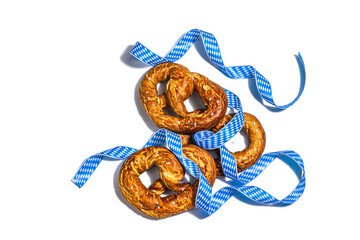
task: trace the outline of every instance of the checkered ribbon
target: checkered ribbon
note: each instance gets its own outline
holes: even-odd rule
[[[276,205],[283,206],[292,204],[301,196],[305,188],[305,173],[303,161],[299,155],[293,151],[282,151],[269,153],[262,155],[258,161],[251,167],[241,173],[237,173],[237,168],[235,159],[225,145],[233,136],[241,130],[244,122],[244,118],[240,99],[234,94],[228,90],[224,89],[227,95],[228,101],[228,106],[237,112],[231,121],[223,128],[215,134],[209,131],[202,131],[194,134],[193,137],[197,145],[207,150],[216,149],[220,149],[221,160],[223,171],[226,177],[234,180],[234,184],[225,187],[212,194],[212,188],[197,165],[192,161],[182,156],[181,136],[164,129],[156,131],[144,147],[155,146],[162,146],[170,149],[191,175],[199,180],[199,186],[196,199],[196,206],[210,215],[217,211],[227,200],[237,193],[242,195],[257,203],[265,205]],[[267,79],[260,74],[254,67],[250,66],[225,67],[221,55],[219,47],[215,38],[212,34],[197,29],[193,29],[182,36],[168,54],[163,58],[157,55],[138,42],[134,46],[131,50],[130,53],[143,62],[153,66],[163,62],[173,62],[181,58],[200,37],[210,60],[215,67],[228,77],[233,78],[254,78],[260,95],[264,100],[276,108],[281,109],[285,109],[294,104],[302,94],[305,84],[305,67],[300,53],[297,57],[301,78],[301,85],[298,95],[291,103],[281,106],[277,106],[273,100],[271,86]],[[288,196],[281,200],[277,199],[262,189],[255,186],[246,185],[257,177],[267,166],[281,156],[285,156],[300,170],[298,175],[299,183],[295,188]],[[123,146],[113,148],[94,155],[85,160],[71,181],[80,188],[85,184],[103,159],[104,160],[113,161],[126,159],[139,150]]]
[[[230,122],[226,125],[219,131],[215,134],[210,131],[201,131],[194,134],[193,138],[197,145],[203,148],[208,150],[220,148],[222,146],[232,138],[236,134],[240,131],[243,126],[244,122],[244,117],[241,102],[238,96],[226,89],[224,89],[227,96],[228,102],[228,107],[236,111],[237,112]]]
[[[238,176],[232,179],[236,180],[234,185],[225,187],[219,190],[212,196],[209,208],[207,213],[210,215],[216,211],[230,198],[235,194],[239,193],[249,199],[262,205],[279,206],[286,206],[291,204],[301,197],[305,188],[305,174],[303,161],[297,153],[293,151],[281,151],[264,154],[259,159],[253,166],[242,172]],[[254,179],[271,163],[281,156],[285,156],[300,170],[300,174],[298,175],[299,181],[298,185],[295,188],[288,196],[281,200],[279,200],[257,186],[245,185]],[[221,159],[224,173],[227,173],[237,169],[235,161],[228,161],[222,154]]]
[[[243,78],[255,79],[257,88],[262,100],[264,100],[276,109],[282,110],[287,108],[294,104],[298,100],[302,93],[305,85],[305,64],[299,52],[296,56],[300,72],[301,83],[298,94],[293,101],[285,105],[276,105],[273,99],[271,86],[268,80],[262,75],[252,66],[248,65],[227,67],[224,65],[219,46],[215,37],[210,33],[198,29],[194,29],[185,33],[177,42],[165,57],[161,57],[150,50],[139,42],[137,42],[130,51],[132,55],[141,61],[152,66],[156,65],[163,62],[174,62],[180,59],[200,37],[208,57],[214,67],[215,67],[225,75],[230,78],[236,79]]]
[[[225,89],[229,102],[229,107],[237,111],[234,117],[222,130],[215,134],[209,131],[204,131],[194,134],[194,139],[197,145],[206,149],[213,149],[220,148],[222,167],[226,176],[235,181],[236,184],[220,189],[213,195],[211,186],[206,179],[197,165],[192,161],[182,156],[182,148],[181,139],[179,135],[167,130],[163,129],[158,130],[143,147],[156,146],[162,146],[170,149],[189,173],[191,175],[199,180],[199,186],[196,199],[196,206],[210,215],[216,211],[230,198],[235,194],[239,193],[255,202],[266,205],[289,205],[296,201],[303,193],[305,186],[305,174],[303,162],[301,158],[296,152],[288,151],[275,152],[262,155],[256,164],[239,174],[237,172],[236,162],[230,151],[223,145],[242,129],[244,119],[240,99],[233,93]],[[265,191],[258,187],[245,185],[254,179],[274,160],[281,155],[288,156],[301,170],[299,183],[295,189],[285,198],[281,200],[275,198]],[[102,160],[124,160],[139,150],[124,146],[113,148],[94,155],[85,160],[72,180],[80,189],[85,184]]]
[[[161,129],[154,133],[153,135],[143,148],[154,146],[159,146],[166,147],[171,150],[188,172],[194,177],[200,180],[196,201],[196,206],[207,212],[209,208],[211,200],[212,187],[208,182],[198,166],[191,160],[183,156],[182,155],[182,147],[181,138],[179,135],[165,129]],[[76,184],[80,188],[85,184],[102,160],[125,160],[134,153],[138,151],[137,149],[122,146],[120,147],[116,147],[94,155],[85,160],[72,180],[74,184]]]
[[[143,147],[158,146],[166,147],[171,150],[189,173],[194,177],[200,180],[196,200],[196,206],[210,215],[217,211],[223,204],[237,192],[254,201],[266,205],[289,205],[296,201],[303,193],[305,185],[305,175],[303,162],[300,156],[296,153],[292,151],[286,151],[270,153],[263,155],[255,165],[245,171],[240,173],[237,181],[237,185],[225,187],[219,190],[213,195],[212,188],[197,165],[191,160],[182,156],[182,148],[181,139],[179,135],[164,129],[159,129]],[[301,171],[300,181],[296,188],[283,200],[278,200],[265,191],[255,186],[249,186],[245,185],[254,179],[274,160],[281,155],[287,156],[292,160],[300,167]],[[138,150],[133,148],[121,146],[122,147],[116,147],[94,155],[85,160],[72,180],[80,189],[88,180],[103,159],[112,161],[121,160],[125,160]],[[236,162],[227,162],[223,167],[224,172],[228,172],[227,168],[236,169]]]

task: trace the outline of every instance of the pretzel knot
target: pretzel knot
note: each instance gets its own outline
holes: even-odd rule
[[[119,187],[122,194],[129,203],[140,211],[150,216],[158,218],[162,218],[186,211],[194,207],[199,181],[192,184],[188,183],[179,183],[183,180],[184,174],[184,169],[173,153],[166,148],[158,146],[153,146],[139,150],[127,159],[121,167],[119,178]],[[212,187],[216,177],[216,166],[213,158],[207,151],[194,145],[183,145],[183,156],[195,162],[201,170]],[[154,182],[148,189],[144,186],[139,177],[143,172],[153,167],[155,164],[159,169],[159,179]],[[168,189],[177,193],[172,195],[160,196]]]
[[[225,91],[221,87],[204,76],[200,74],[191,72],[185,67],[181,65],[173,63],[161,63],[148,71],[140,82],[139,91],[140,98],[145,110],[155,124],[160,128],[164,128],[177,133],[192,133],[209,129],[215,126],[225,115],[228,103]],[[185,106],[184,101],[192,95],[195,89],[206,108],[205,110],[196,110],[188,112]],[[157,84],[168,80],[165,94],[158,95]],[[170,106],[178,116],[167,115],[163,109]]]
[[[259,120],[254,116],[248,113],[244,113],[244,123],[243,128],[245,132],[249,138],[249,145],[246,149],[237,152],[231,153],[234,157],[237,164],[238,170],[244,170],[256,163],[262,154],[264,150],[265,146],[266,138],[265,132]],[[233,118],[235,114],[228,114],[213,128],[210,130],[215,133],[216,133],[228,123]],[[217,159],[217,175],[222,175],[221,163]]]

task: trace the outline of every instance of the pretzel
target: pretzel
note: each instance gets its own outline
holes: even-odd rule
[[[192,135],[190,134],[177,134],[180,136],[181,140],[183,146],[189,144],[193,144]]]
[[[209,129],[215,126],[225,115],[228,103],[225,91],[221,87],[204,76],[197,73],[192,73],[185,67],[181,65],[173,63],[161,63],[148,71],[142,79],[139,88],[139,92],[140,98],[145,110],[155,124],[160,128],[164,128],[177,133],[192,133]],[[190,97],[195,89],[206,108],[205,110],[195,110],[189,113],[185,106],[184,101]],[[166,86],[166,93],[158,96],[157,85],[160,82],[169,80]],[[167,115],[163,109],[169,106],[178,116]]]
[[[261,124],[258,119],[254,116],[248,113],[244,113],[244,123],[243,128],[245,132],[249,138],[249,145],[246,149],[237,152],[231,153],[234,157],[236,161],[238,169],[241,171],[246,169],[255,164],[262,154],[264,150],[265,146],[266,138],[265,132]],[[228,114],[213,128],[210,130],[215,133],[216,133],[228,123],[233,118],[235,114]],[[223,175],[220,161],[216,159],[217,167],[217,175]]]
[[[173,153],[166,148],[158,146],[152,146],[140,150],[129,157],[124,163],[121,168],[119,178],[119,187],[122,194],[129,203],[140,211],[150,216],[158,218],[162,218],[186,211],[194,207],[199,180],[192,184],[188,183],[180,183],[184,176],[184,169]],[[194,145],[183,145],[183,155],[192,160],[198,165],[212,187],[216,177],[216,168],[214,160],[207,151]],[[146,170],[152,168],[155,164],[159,169],[159,175],[160,179],[154,182],[149,189],[144,186],[139,177]],[[160,196],[167,189],[177,192],[175,195]]]

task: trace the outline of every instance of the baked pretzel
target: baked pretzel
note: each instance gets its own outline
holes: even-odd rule
[[[180,136],[181,140],[183,146],[189,144],[193,144],[192,135],[190,134],[177,134]]]
[[[243,128],[245,132],[249,138],[249,146],[244,150],[232,153],[236,161],[239,172],[240,171],[244,170],[255,164],[262,154],[264,150],[265,146],[266,138],[265,132],[261,124],[258,119],[254,116],[248,113],[244,113],[244,123]],[[210,130],[215,133],[216,133],[228,123],[233,118],[235,114],[228,114],[213,128]],[[217,175],[223,175],[220,159],[216,160],[217,168]]]
[[[184,169],[173,153],[166,148],[158,146],[154,146],[141,149],[128,158],[121,167],[119,178],[119,187],[122,194],[129,203],[140,211],[150,216],[158,218],[162,218],[186,211],[194,207],[198,185],[198,179],[194,184],[186,183],[180,183],[184,176]],[[214,160],[207,151],[194,145],[183,145],[183,155],[188,158],[194,161],[199,167],[212,187],[216,177],[216,168]],[[149,189],[144,186],[139,177],[145,171],[153,167],[154,165],[158,166],[160,179],[154,182]],[[166,196],[160,196],[168,189],[178,193]]]
[[[164,128],[177,133],[192,133],[209,129],[215,126],[225,115],[228,103],[225,91],[221,87],[204,76],[197,73],[192,73],[185,67],[180,64],[168,63],[162,63],[150,69],[145,75],[141,81],[139,88],[139,92],[140,98],[145,110],[155,124],[160,128]],[[196,110],[189,113],[185,106],[184,101],[192,95],[194,90],[198,93],[206,108],[205,110]],[[158,96],[157,83],[168,80],[165,93]],[[162,110],[169,106],[178,116],[168,115]]]

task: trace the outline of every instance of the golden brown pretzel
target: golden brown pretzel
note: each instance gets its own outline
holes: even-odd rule
[[[198,185],[198,179],[194,184],[186,183],[180,183],[184,176],[184,169],[173,153],[164,147],[156,146],[142,149],[130,156],[124,163],[121,168],[119,178],[119,187],[122,194],[129,203],[142,212],[150,216],[158,218],[162,218],[186,211],[194,207]],[[188,158],[194,161],[199,167],[212,187],[216,177],[216,167],[213,159],[207,151],[194,145],[183,145],[183,155]],[[151,185],[149,190],[142,183],[139,177],[144,171],[153,167],[154,165],[158,166],[160,179]],[[162,197],[161,194],[165,191],[165,187],[179,193]]]
[[[192,137],[192,135],[190,134],[177,134],[180,136],[181,140],[183,146],[189,144],[193,144]]]
[[[244,129],[249,138],[249,146],[244,150],[232,153],[236,161],[239,170],[243,170],[248,168],[257,162],[263,152],[265,147],[266,137],[265,132],[261,124],[258,119],[254,116],[248,113],[244,113],[244,124],[242,129]],[[217,125],[211,130],[215,133],[217,132],[232,119],[235,114],[228,114],[220,121],[218,125]],[[217,175],[222,175],[221,165],[219,161],[217,161],[217,169],[218,167]]]
[[[192,133],[203,130],[209,129],[216,125],[225,115],[228,103],[225,91],[221,87],[200,74],[191,72],[185,67],[181,65],[173,63],[161,63],[148,71],[143,78],[140,84],[139,89],[140,98],[145,110],[156,125],[160,128],[164,128],[177,133]],[[184,101],[191,96],[194,90],[198,93],[206,108],[205,110],[196,110],[191,112],[187,112]],[[169,80],[166,86],[166,94],[158,95],[157,86],[158,82]],[[166,114],[162,109],[169,106],[179,117]]]

